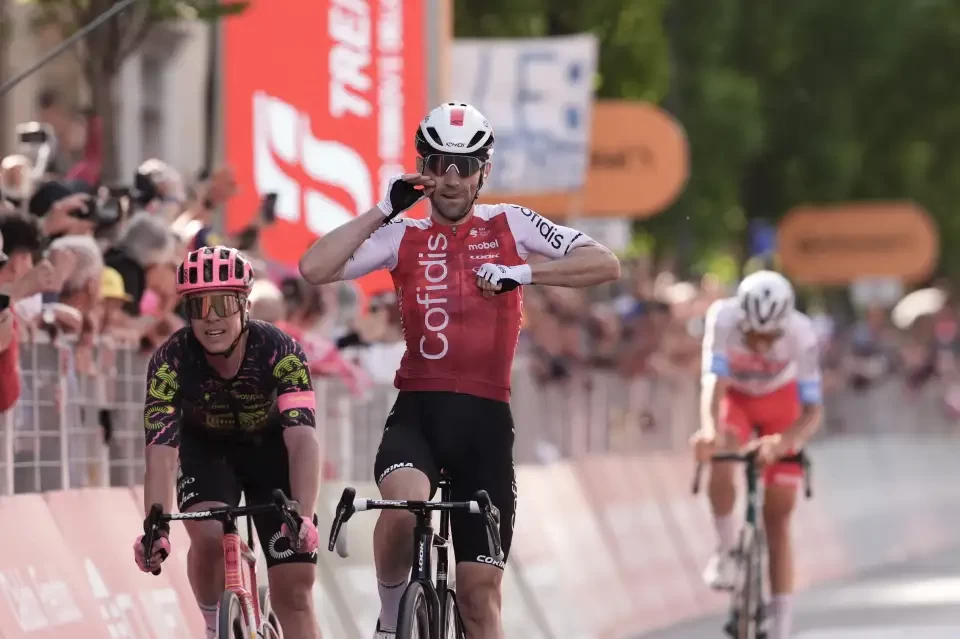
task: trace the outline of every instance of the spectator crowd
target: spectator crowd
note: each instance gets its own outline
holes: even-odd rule
[[[101,176],[101,133],[98,119],[84,113],[65,113],[55,93],[45,92],[39,101],[38,121],[29,125],[45,134],[22,140],[19,148],[0,162],[0,291],[12,297],[11,309],[0,314],[0,412],[8,410],[20,392],[16,374],[18,343],[42,335],[75,339],[75,366],[84,373],[99,368],[92,355],[94,343],[108,343],[149,353],[183,324],[175,292],[175,269],[188,251],[203,245],[223,244],[245,249],[260,277],[251,296],[253,317],[279,325],[304,343],[315,374],[341,378],[355,394],[372,384],[390,384],[403,352],[400,314],[392,291],[363,301],[351,283],[312,288],[294,273],[267,263],[257,248],[261,219],[234,237],[222,237],[212,229],[214,218],[239,188],[229,167],[200,172],[192,180],[159,159],[145,160],[126,184],[110,185]],[[587,371],[601,369],[629,378],[648,376],[696,380],[700,367],[700,343],[707,306],[730,291],[709,274],[698,281],[678,281],[668,268],[656,269],[650,258],[628,260],[622,281],[589,290],[530,287],[525,291],[524,324],[519,347],[539,384],[561,384]],[[820,330],[828,388],[864,389],[895,373],[903,373],[914,388],[932,379],[946,380],[945,400],[960,416],[960,383],[956,383],[957,319],[950,301],[940,311],[917,320],[907,331],[893,328],[886,308],[878,306],[850,315],[848,320],[810,308]]]

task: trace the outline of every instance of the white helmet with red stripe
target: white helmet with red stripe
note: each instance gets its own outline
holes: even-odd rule
[[[450,102],[441,105],[431,111],[420,123],[415,138],[417,152],[422,157],[439,153],[470,155],[486,160],[493,154],[494,132],[487,118],[474,107],[465,103]]]

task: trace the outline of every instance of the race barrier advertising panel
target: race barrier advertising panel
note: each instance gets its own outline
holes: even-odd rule
[[[695,388],[668,380],[597,375],[541,388],[519,368],[514,378],[518,499],[515,536],[503,583],[503,618],[507,637],[543,639],[623,639],[724,608],[728,600],[703,586],[701,572],[716,542],[706,497],[690,494],[694,464],[685,442],[695,425]],[[106,392],[100,397],[88,391],[93,379],[63,366],[61,346],[30,343],[22,351],[24,393],[16,407],[0,419],[0,639],[203,636],[203,626],[187,576],[188,537],[182,524],[171,525],[172,554],[159,577],[143,574],[134,566],[132,544],[143,528],[143,434],[142,429],[143,363],[132,353],[116,353],[117,375],[100,381]],[[834,393],[825,398],[826,418],[823,435],[811,444],[813,500],[799,500],[793,523],[798,589],[943,550],[955,542],[960,523],[960,466],[955,465],[956,421],[933,386],[906,395],[901,382],[891,380],[866,391]],[[318,433],[324,439],[325,477],[317,510],[323,539],[344,486],[354,486],[362,497],[378,496],[369,472],[395,389],[377,386],[362,396],[350,396],[328,379],[317,379]],[[368,639],[379,612],[372,542],[377,513],[358,513],[347,526],[348,559],[320,550],[314,599],[325,638]],[[109,442],[95,416],[103,409],[114,414]]]
[[[713,546],[713,530],[705,500],[690,495],[691,464],[688,453],[659,453],[648,455],[598,455],[518,468],[519,510],[513,548],[504,579],[504,621],[508,636],[553,639],[620,639],[723,608],[726,598],[710,593],[700,582],[700,572]],[[0,635],[4,639],[71,637],[75,638],[202,636],[202,623],[186,579],[187,538],[180,525],[171,526],[172,555],[159,576],[142,574],[134,564],[131,546],[142,526],[142,492],[124,488],[86,488],[0,497]],[[960,520],[960,471],[952,461],[953,439],[943,436],[844,438],[819,443],[813,447],[815,500],[800,503],[795,521],[798,585],[802,587],[941,550],[953,543]],[[352,519],[346,530],[349,558],[321,551],[315,597],[325,636],[361,639],[370,635],[379,611],[371,545],[376,514],[362,513]],[[318,509],[324,529],[346,482],[325,484]],[[353,484],[360,495],[377,495],[374,483]]]

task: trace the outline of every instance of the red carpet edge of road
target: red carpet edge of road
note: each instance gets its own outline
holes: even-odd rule
[[[726,599],[706,590],[700,580],[700,572],[713,546],[712,525],[705,501],[689,494],[693,467],[688,455],[660,453],[641,457],[596,456],[546,465],[518,467],[519,507],[514,545],[504,583],[504,620],[507,637],[555,639],[618,639],[721,609]],[[139,489],[101,488],[0,497],[0,638],[7,639],[134,637],[148,639],[203,636],[202,622],[191,595],[185,563],[189,543],[181,525],[172,527],[173,554],[158,577],[141,573],[134,565],[131,546],[142,524],[142,493]],[[849,575],[868,568],[935,552],[951,545],[953,520],[945,514],[960,508],[960,470],[953,470],[946,439],[853,438],[822,443],[814,448],[814,499],[800,505],[795,522],[800,586],[806,586]],[[316,596],[328,639],[364,639],[370,635],[378,606],[374,587],[370,535],[376,516],[360,516],[351,521],[351,558],[346,560],[325,552],[321,558]],[[320,503],[321,522],[326,522],[344,484],[330,481],[323,488]],[[373,484],[359,484],[359,495],[375,496]]]

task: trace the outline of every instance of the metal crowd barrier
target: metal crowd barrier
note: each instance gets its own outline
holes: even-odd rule
[[[100,345],[79,349],[70,344],[37,341],[21,343],[22,395],[16,406],[0,417],[0,495],[92,486],[127,486],[141,483],[144,471],[142,415],[148,357],[134,350]],[[523,357],[518,357],[514,373],[512,405],[516,427],[516,454],[518,463],[540,463],[597,453],[630,453],[681,448],[698,425],[698,383],[694,378],[653,376],[625,379],[611,372],[598,371],[576,374],[560,382],[543,383],[535,379]],[[357,398],[336,379],[314,378],[318,402],[318,426],[324,441],[325,477],[350,481],[369,481],[382,427],[397,393],[393,386],[376,386]],[[949,432],[955,430],[958,418],[944,407],[943,390],[935,383],[911,393],[895,378],[862,393],[846,390],[827,395],[825,436],[838,433]]]

